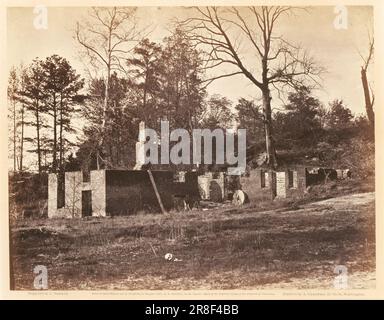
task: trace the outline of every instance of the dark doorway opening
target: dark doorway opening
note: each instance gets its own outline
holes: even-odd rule
[[[92,216],[92,195],[90,190],[86,191],[82,191],[82,217]]]
[[[63,208],[65,205],[65,176],[64,172],[59,172],[59,173],[57,176],[57,208]]]
[[[269,171],[271,172],[271,176],[272,190],[272,199],[276,199],[275,198],[277,195],[277,188],[276,177],[276,173],[273,171]]]

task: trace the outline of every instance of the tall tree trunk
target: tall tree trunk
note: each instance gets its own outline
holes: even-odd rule
[[[145,122],[147,122],[147,112],[146,108],[147,104],[147,90],[148,74],[148,70],[146,70],[146,74],[144,82],[143,95],[143,106],[142,111],[143,117]]]
[[[14,169],[14,173],[17,169],[16,160],[16,125],[16,103],[14,99],[13,101],[13,154],[14,152],[13,157],[14,165],[13,163]]]
[[[270,91],[267,85],[262,91],[263,103],[263,112],[264,120],[265,138],[266,148],[267,160],[267,164],[273,168],[277,168],[277,162],[275,148],[273,138],[272,136],[273,132],[272,124],[271,107],[270,100],[271,102]]]
[[[54,134],[53,141],[53,159],[52,170],[54,173],[57,172],[57,116],[56,99],[56,95],[54,92],[53,97],[53,136]]]
[[[37,138],[37,147],[38,165],[38,169],[39,175],[42,171],[41,160],[41,155],[40,136],[40,123],[39,104],[39,100],[37,100],[36,103],[36,120]]]
[[[374,129],[374,119],[373,102],[371,99],[370,91],[367,78],[366,70],[363,66],[361,69],[361,77],[363,89],[364,90],[365,104],[367,115],[369,121],[372,129]]]
[[[23,154],[24,136],[24,105],[22,105],[21,114],[21,131],[20,148],[20,156],[19,171],[23,171]]]
[[[106,134],[105,128],[108,127],[109,123],[108,115],[109,91],[110,78],[111,70],[111,65],[112,43],[112,25],[109,26],[108,43],[108,51],[107,70],[107,74],[105,86],[105,95],[103,113],[103,124],[102,133],[103,131],[102,138],[102,146],[101,144],[102,150],[106,151],[104,156],[105,158],[104,165],[107,170],[110,164],[110,154],[105,150],[107,150],[104,146],[104,141]]]
[[[108,67],[106,80],[105,83],[105,94],[103,108],[103,128],[104,130],[107,123],[107,114],[109,95],[109,89],[110,71],[110,67]]]
[[[63,142],[63,101],[62,92],[60,95],[60,113],[59,132],[59,170],[61,171],[63,167],[63,147],[64,149]]]
[[[61,207],[65,205],[65,178],[64,167],[62,163],[63,161],[63,141],[62,137],[63,125],[63,97],[62,93],[60,93],[60,97],[59,118],[59,158],[58,173],[59,171],[58,178],[57,191],[58,199],[58,203]]]
[[[96,151],[97,166],[97,170],[100,170],[100,149],[105,150],[106,150],[104,147],[105,131],[108,121],[107,117],[107,113],[109,97],[109,90],[110,70],[110,65],[108,65],[107,68],[107,75],[105,81],[105,88],[104,95],[105,93],[103,104],[103,115],[102,122],[101,135],[100,139],[98,143],[98,147]],[[107,168],[107,166],[108,160],[107,163],[105,163],[105,168]],[[107,161],[109,156],[105,156]]]
[[[268,78],[268,59],[267,61],[269,46],[270,43],[265,40],[265,54],[262,60],[262,87],[260,88],[262,92],[263,106],[264,123],[265,135],[266,151],[267,155],[267,165],[273,168],[277,167],[276,153],[272,134],[273,134],[272,118],[271,105],[271,99]]]

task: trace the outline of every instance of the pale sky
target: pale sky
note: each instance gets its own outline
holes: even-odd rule
[[[334,99],[343,99],[345,103],[355,114],[364,113],[364,103],[360,75],[361,58],[358,51],[365,55],[368,45],[367,33],[372,31],[373,16],[372,7],[348,7],[348,30],[336,30],[333,24],[335,18],[334,7],[328,6],[313,7],[308,12],[300,11],[293,17],[283,17],[275,34],[280,35],[294,43],[298,43],[309,51],[312,55],[327,71],[323,76],[323,89],[313,93],[326,105]],[[7,40],[8,66],[30,63],[35,57],[44,58],[53,54],[58,54],[68,59],[73,67],[85,77],[84,66],[79,58],[77,45],[73,37],[73,30],[77,21],[81,21],[87,17],[87,8],[63,8],[49,7],[48,12],[48,30],[38,30],[34,28],[33,23],[35,16],[32,8],[9,8],[7,23],[8,27]],[[175,17],[180,18],[187,16],[187,9],[180,7],[141,7],[138,11],[139,20],[143,27],[150,25],[153,31],[148,37],[153,41],[159,42],[169,34],[170,21]],[[261,97],[258,89],[247,79],[242,74],[234,77],[221,79],[209,86],[207,91],[211,94],[220,94],[226,96],[235,103],[241,97],[250,99]],[[281,102],[274,98],[273,107],[280,108]]]

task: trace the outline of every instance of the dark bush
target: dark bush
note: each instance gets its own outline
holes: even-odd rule
[[[11,218],[26,218],[43,217],[47,216],[47,204],[48,192],[47,188],[48,182],[48,175],[45,173],[38,174],[27,172],[23,172],[19,173],[10,173],[8,182],[9,188],[9,207]]]

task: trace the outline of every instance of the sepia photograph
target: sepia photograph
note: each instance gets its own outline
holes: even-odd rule
[[[375,42],[374,21],[375,6],[369,5],[304,5],[278,6],[255,2],[234,6],[228,2],[195,7],[187,5],[135,6],[125,2],[116,6],[82,5],[76,7],[38,4],[6,6],[6,109],[8,149],[7,172],[8,177],[9,291],[86,291],[231,290],[307,290],[346,291],[376,289],[375,146],[375,93],[379,94],[375,80]]]

